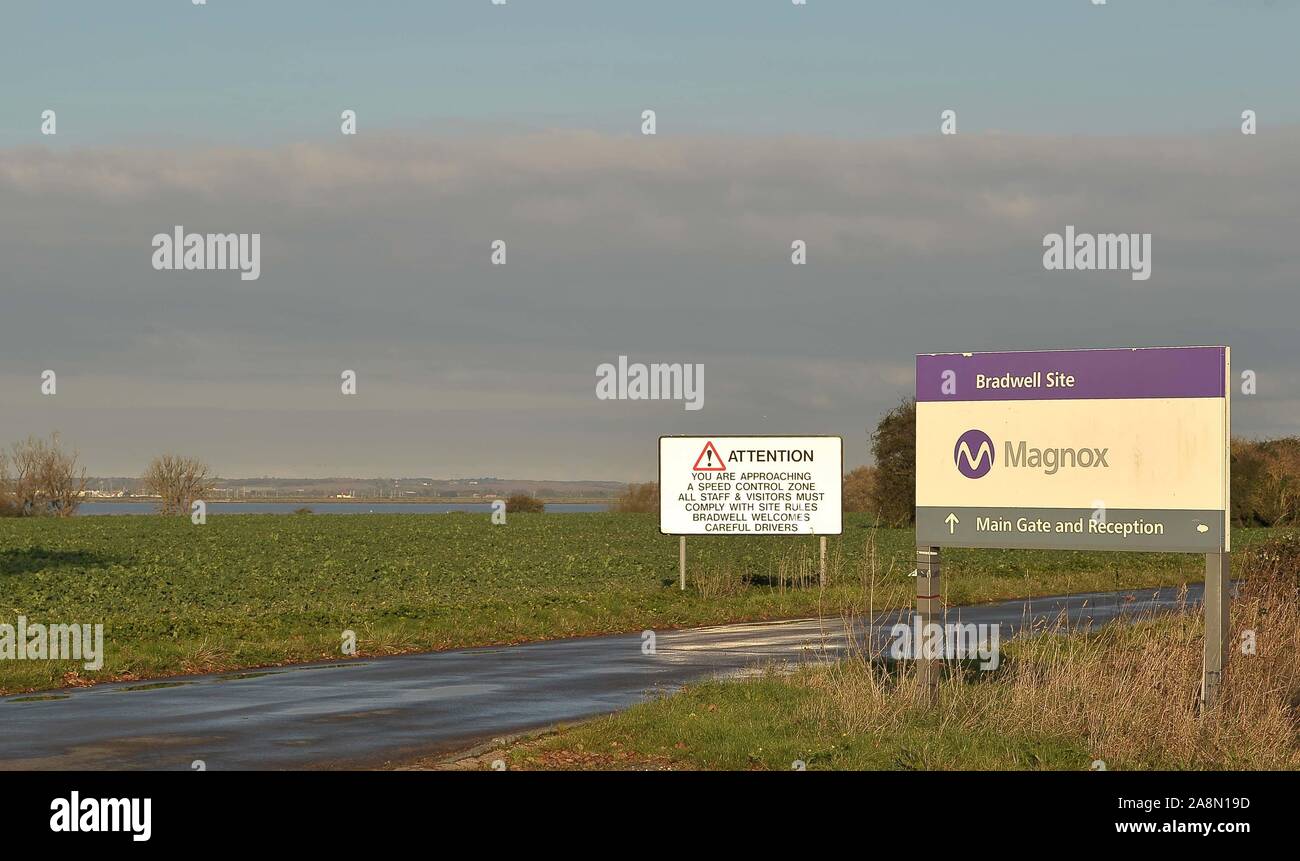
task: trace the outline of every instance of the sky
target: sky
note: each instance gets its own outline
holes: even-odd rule
[[[1299,3],[1042,0],[1035,2],[527,2],[364,3],[137,0],[131,3],[51,2],[6,6],[0,99],[0,441],[59,430],[94,475],[134,475],[164,450],[203,457],[220,475],[484,476],[649,480],[660,433],[841,433],[848,466],[870,461],[868,428],[910,392],[916,352],[1229,343],[1235,368],[1256,371],[1258,392],[1233,398],[1234,432],[1251,437],[1294,434],[1300,426],[1300,269],[1293,252],[1300,227]],[[242,282],[236,273],[154,271],[152,237],[179,224],[192,231],[261,233],[261,278]],[[1152,278],[1138,283],[1123,272],[1044,271],[1042,237],[1069,224],[1081,231],[1151,233]],[[618,359],[704,365],[703,409],[686,411],[680,401],[597,400],[596,367]],[[956,111],[957,135],[940,135],[940,111]],[[340,134],[342,110],[357,111],[357,135]],[[357,371],[357,395],[340,393],[342,370]],[[808,265],[791,265],[792,241],[807,242]],[[507,265],[490,264],[495,239],[508,244]],[[57,371],[57,393],[40,393],[43,370]],[[1257,134],[1241,134],[1242,111],[1256,111]],[[643,110],[656,111],[656,135],[641,134]],[[41,134],[44,110],[56,111],[57,134]]]

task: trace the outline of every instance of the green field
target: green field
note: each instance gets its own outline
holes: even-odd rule
[[[508,525],[495,526],[478,514],[394,515],[213,515],[200,527],[183,518],[148,516],[0,519],[0,623],[16,624],[18,615],[39,623],[104,624],[106,660],[103,669],[92,673],[74,662],[0,660],[0,691],[10,692],[113,679],[128,679],[341,657],[343,631],[355,631],[361,656],[754,619],[860,612],[910,603],[913,590],[911,530],[875,529],[864,516],[847,515],[844,537],[830,539],[831,581],[824,591],[816,586],[816,538],[702,538],[689,540],[690,589],[684,594],[677,588],[677,539],[659,534],[655,516],[618,514],[511,515]],[[949,603],[1189,582],[1203,576],[1200,556],[1022,551],[946,551],[944,589]],[[1263,531],[1235,533],[1238,545],[1257,539]]]

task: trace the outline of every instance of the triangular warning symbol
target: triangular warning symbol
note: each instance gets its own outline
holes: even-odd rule
[[[726,467],[723,459],[714,445],[712,441],[708,441],[697,459],[693,468],[694,471],[725,471]]]

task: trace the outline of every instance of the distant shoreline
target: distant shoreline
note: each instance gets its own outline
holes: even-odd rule
[[[497,497],[464,498],[460,497],[418,497],[414,498],[360,497],[343,498],[327,497],[288,497],[274,496],[250,498],[245,497],[235,498],[215,497],[204,500],[209,503],[236,504],[328,504],[333,503],[356,504],[490,505],[497,499],[507,499],[507,494]],[[613,505],[618,501],[611,497],[539,497],[544,504],[560,504]],[[83,497],[81,503],[157,503],[157,497],[131,497]]]

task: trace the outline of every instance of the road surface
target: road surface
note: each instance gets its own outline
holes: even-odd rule
[[[0,702],[0,769],[190,769],[201,759],[207,769],[367,768],[465,749],[490,738],[612,712],[703,678],[754,671],[773,664],[826,659],[842,654],[849,642],[845,622],[839,618],[728,625],[657,633],[654,655],[644,655],[642,634],[615,635],[356,660],[146,682],[119,683],[4,697]],[[1098,593],[949,608],[947,620],[1001,625],[1004,639],[1031,626],[1051,625],[1066,614],[1072,627],[1100,624],[1150,611],[1177,609],[1184,604],[1179,588]],[[892,623],[910,620],[909,610],[878,615],[870,629],[875,650],[881,648]],[[864,646],[866,622],[853,629],[854,646]],[[1186,604],[1199,603],[1200,587],[1188,587]]]

